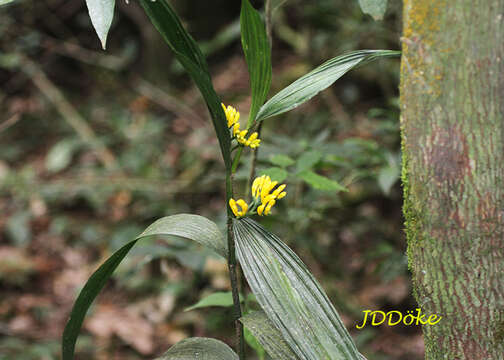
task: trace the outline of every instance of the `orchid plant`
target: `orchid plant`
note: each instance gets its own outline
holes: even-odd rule
[[[219,340],[207,338],[190,338],[177,343],[157,359],[195,359],[200,358],[226,360],[246,358],[243,325],[273,359],[326,359],[359,360],[363,359],[335,309],[320,285],[299,257],[275,235],[264,228],[254,218],[269,215],[277,201],[286,196],[286,184],[281,184],[265,174],[255,177],[251,174],[249,200],[246,195],[235,200],[234,175],[241,164],[243,151],[257,151],[262,143],[260,136],[260,123],[297,107],[331,85],[349,70],[379,58],[399,56],[399,52],[384,50],[361,50],[341,55],[329,60],[297,80],[267,100],[272,76],[270,43],[261,14],[246,0],[241,1],[241,41],[250,76],[251,104],[246,122],[240,123],[240,114],[234,107],[224,105],[214,89],[206,60],[197,44],[185,29],[167,0],[138,0],[147,15],[199,89],[207,105],[219,144],[226,171],[227,228],[223,233],[213,221],[198,215],[176,214],[157,220],[136,238],[127,243],[106,260],[90,277],[76,300],[63,334],[62,349],[62,360],[73,360],[76,341],[87,310],[114,271],[135,244],[145,237],[157,235],[177,236],[200,243],[227,260],[232,291],[234,323],[237,337],[235,351]],[[86,0],[92,22],[104,47],[113,15],[114,0]],[[244,315],[239,294],[238,265],[240,265],[246,280],[261,309]]]

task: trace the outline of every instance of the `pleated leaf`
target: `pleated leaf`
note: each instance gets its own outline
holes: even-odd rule
[[[247,218],[233,221],[233,228],[236,244],[236,253],[248,282],[260,305],[274,325],[280,332],[283,338],[299,359],[306,360],[318,359],[359,360],[361,356],[355,346],[352,339],[342,323],[338,314],[321,287],[305,265],[296,254],[277,237],[252,220]]]
[[[240,318],[240,320],[245,327],[250,331],[268,353],[273,360],[297,360],[299,359],[287,344],[279,331],[268,318],[264,311],[254,311]]]
[[[336,57],[326,62],[307,74],[303,76],[285,88],[275,95],[262,106],[255,120],[260,121],[270,117],[284,113],[297,107],[312,98],[320,92],[330,86],[337,80],[347,72],[356,67],[377,59],[385,57],[399,57],[400,51],[380,50],[360,50]]]
[[[181,237],[198,242],[203,245],[207,246],[222,255],[227,254],[227,248],[223,245],[224,241],[222,235],[215,224],[206,218],[196,215],[180,214],[163,218],[157,221],[150,226],[139,236],[125,245],[108,258],[91,276],[85,284],[73,306],[69,319],[64,330],[62,341],[62,360],[72,360],[74,355],[75,344],[87,311],[98,294],[121,262],[138,240],[151,235],[168,235]]]
[[[227,167],[231,166],[230,151],[230,138],[225,115],[221,106],[221,102],[213,86],[207,64],[204,56],[194,40],[182,25],[178,17],[169,4],[167,0],[139,0],[151,21],[174,53],[178,60],[189,74],[198,87],[204,98],[210,113],[219,142],[224,161]]]
[[[115,0],[86,0],[88,11],[92,24],[101,42],[102,48],[105,49],[106,45],[107,36],[113,19],[115,3]]]
[[[161,218],[149,226],[138,238],[141,238],[153,235],[163,235],[178,236],[195,241],[211,249],[223,257],[227,259],[227,244],[221,232],[215,223],[202,216],[191,214],[179,214]]]
[[[226,344],[218,340],[210,338],[203,338],[195,337],[185,339],[172,346],[165,354],[155,359],[156,360],[238,360],[237,354]]]
[[[242,0],[240,20],[241,26],[241,36],[242,46],[248,67],[252,96],[252,100],[247,127],[252,124],[261,106],[265,101],[270,88],[272,75],[271,54],[270,46],[266,32],[265,26],[259,13],[253,7],[248,0]]]

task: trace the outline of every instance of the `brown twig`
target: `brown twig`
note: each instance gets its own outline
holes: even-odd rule
[[[205,123],[205,120],[197,113],[178,99],[143,79],[139,77],[135,79],[133,87],[137,92],[159,105],[172,112],[191,119],[200,124]]]
[[[50,80],[42,69],[34,62],[23,55],[19,54],[22,70],[29,75],[32,81],[46,98],[51,102],[66,121],[76,132],[80,136],[82,140],[91,145],[96,152],[99,159],[107,169],[118,169],[118,165],[114,155],[105,145],[98,140],[96,135],[93,130],[86,121],[67,99],[55,84]]]
[[[0,132],[4,131],[5,130],[19,121],[21,117],[19,113],[13,115],[12,116],[2,123],[0,125]]]
[[[69,57],[84,63],[105,68],[114,71],[121,71],[128,63],[128,59],[124,59],[113,55],[106,55],[101,52],[93,51],[82,47],[72,42],[62,42],[47,36],[43,43],[45,47],[61,55]],[[174,113],[188,118],[200,124],[206,122],[200,115],[178,99],[144,79],[140,77],[135,77],[133,83],[133,87],[135,91],[144,96],[153,102]]]
[[[102,53],[84,48],[72,42],[57,40],[45,35],[45,39],[42,44],[48,49],[60,55],[66,56],[88,64],[98,66],[115,71],[121,71],[128,63],[128,57],[123,58],[115,55],[106,55]]]

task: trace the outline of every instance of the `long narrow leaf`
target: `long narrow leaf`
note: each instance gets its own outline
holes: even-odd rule
[[[187,32],[182,25],[178,17],[166,0],[139,0],[142,6],[156,28],[163,37],[176,56],[178,60],[184,67],[198,87],[204,98],[211,115],[212,120],[218,139],[224,161],[227,167],[231,167],[230,148],[230,138],[225,115],[221,106],[221,102],[213,87],[207,64],[204,56],[194,40]]]
[[[70,317],[65,327],[62,339],[62,360],[72,360],[74,354],[75,344],[85,316],[89,307],[117,267],[128,253],[132,247],[136,244],[137,240],[133,240],[118,250],[102,265],[91,276],[80,293],[72,309]]]
[[[160,357],[159,357],[154,360],[232,360],[238,360],[238,357],[234,351],[226,344],[218,340],[210,338],[200,338],[197,337],[193,338],[188,338],[181,341],[174,345],[164,354]]]
[[[140,0],[140,2],[153,24],[165,40],[172,50],[185,56],[199,67],[210,78],[208,67],[205,57],[192,37],[184,28],[178,16],[169,4],[167,0],[158,0],[154,1],[148,0]]]
[[[250,77],[252,100],[247,128],[251,126],[261,106],[265,101],[270,88],[272,75],[271,54],[270,46],[264,24],[259,13],[253,7],[248,0],[242,0],[241,15],[240,14],[242,48],[244,52]]]
[[[269,354],[273,360],[296,360],[300,359],[296,355],[286,343],[279,331],[268,318],[264,311],[254,311],[240,318],[240,322],[249,330]]]
[[[115,3],[115,0],[86,0],[86,4],[88,8],[88,12],[93,26],[101,42],[103,50],[106,48],[106,42],[108,33],[113,19]]]
[[[75,348],[75,344],[85,316],[92,303],[107,281],[121,262],[138,240],[148,236],[157,235],[169,235],[181,237],[198,242],[209,247],[224,257],[227,252],[222,235],[215,224],[209,220],[198,215],[180,214],[163,218],[157,221],[150,226],[140,235],[135,240],[131,241],[118,250],[111,256],[93,273],[81,291],[72,309],[70,317],[64,330],[62,341],[62,360],[72,360]]]
[[[302,360],[325,359],[350,360],[360,360],[361,357],[335,309],[316,280],[296,254],[279,239],[253,220],[245,218],[233,221],[233,230],[235,238],[237,255],[247,280],[259,303],[269,318],[296,355]]]
[[[347,72],[356,67],[365,63],[384,57],[396,57],[400,55],[400,52],[387,50],[361,50],[333,58],[297,80],[282,90],[274,96],[262,106],[255,120],[260,121],[270,117],[284,113],[297,107],[307,101],[332,84]]]

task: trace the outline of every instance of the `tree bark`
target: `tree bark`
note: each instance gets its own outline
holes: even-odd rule
[[[423,326],[427,360],[442,359],[453,360],[504,359],[504,0],[404,0],[403,54],[401,68],[401,128],[403,148],[403,166],[404,210],[409,266],[412,274],[415,296],[423,313],[443,316],[439,324]]]

